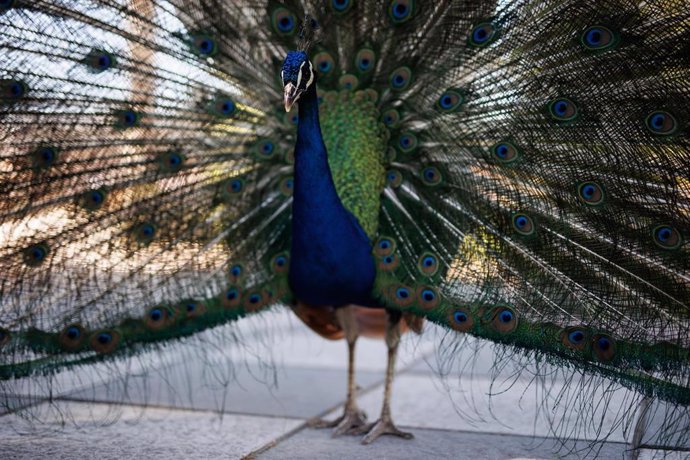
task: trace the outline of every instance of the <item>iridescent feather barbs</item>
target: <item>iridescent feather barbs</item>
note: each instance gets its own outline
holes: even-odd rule
[[[686,415],[690,397],[690,152],[688,105],[690,101],[690,13],[683,2],[532,0],[434,2],[325,0],[292,1],[152,0],[67,2],[0,0],[1,53],[0,114],[2,118],[0,258],[0,374],[3,392],[12,392],[14,383],[69,367],[86,374],[92,361],[119,361],[270,307],[296,304],[291,277],[291,207],[299,172],[294,170],[297,112],[285,113],[285,78],[280,75],[287,51],[304,51],[317,84],[320,128],[337,196],[370,243],[375,276],[369,296],[377,306],[434,321],[459,339],[466,333],[504,345],[506,352],[542,357],[555,365],[608,378],[669,406],[661,436],[671,431],[674,417]],[[306,9],[314,17],[300,30]],[[687,428],[674,440],[687,443]]]

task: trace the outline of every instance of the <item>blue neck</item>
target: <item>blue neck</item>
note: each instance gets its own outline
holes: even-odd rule
[[[370,295],[375,275],[375,267],[371,252],[371,243],[356,219],[343,205],[338,196],[328,163],[328,158],[319,123],[318,102],[314,85],[302,95],[299,101],[299,123],[296,143],[292,227],[292,243],[290,263],[290,284],[298,300],[314,305],[343,305],[351,303],[371,304]]]

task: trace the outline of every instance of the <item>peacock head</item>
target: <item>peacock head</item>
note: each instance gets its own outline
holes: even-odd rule
[[[284,86],[284,103],[286,112],[289,112],[294,104],[298,101],[301,95],[315,83],[315,76],[312,65],[305,51],[289,51],[285,59],[282,68],[281,75]]]

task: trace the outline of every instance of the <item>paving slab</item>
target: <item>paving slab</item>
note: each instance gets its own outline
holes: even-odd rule
[[[343,402],[346,395],[347,372],[339,369],[308,369],[293,367],[271,368],[245,364],[234,366],[226,362],[227,368],[211,368],[200,362],[189,362],[185,365],[177,365],[162,369],[155,369],[143,375],[112,380],[107,384],[77,391],[68,396],[72,400],[169,407],[284,417],[311,418]],[[381,381],[383,377],[382,373],[360,372],[356,375],[358,384],[366,387]]]
[[[366,446],[360,444],[360,437],[348,436],[333,438],[327,430],[304,429],[271,449],[261,454],[257,458],[263,460],[317,459],[324,460],[365,460],[376,459],[380,460],[463,459],[477,460],[492,459],[551,459],[555,458],[570,459],[582,458],[588,454],[592,457],[597,456],[603,459],[625,459],[627,446],[623,444],[607,443],[593,451],[587,442],[581,442],[574,446],[577,452],[558,452],[558,444],[552,439],[545,439],[506,435],[459,432],[413,428],[414,440],[406,440],[385,436]]]
[[[459,388],[444,387],[444,381],[435,376],[402,373],[395,379],[392,395],[392,414],[397,424],[414,427],[479,432],[487,432],[514,435],[576,439],[597,439],[608,433],[608,441],[626,442],[626,434],[616,420],[622,414],[628,394],[625,390],[603,396],[595,393],[592,397],[601,406],[579,407],[577,411],[568,410],[564,405],[570,400],[555,398],[562,389],[557,382],[549,386],[551,393],[536,391],[533,387],[534,383],[528,380],[520,380],[501,383],[486,377],[476,377]],[[383,390],[377,387],[359,398],[359,405],[372,418],[379,414],[383,398]],[[558,419],[564,414],[568,415],[553,428],[550,417]],[[610,410],[604,412],[603,398],[609,398],[608,406]],[[553,405],[549,407],[545,401]]]
[[[0,425],[0,447],[2,458],[15,459],[72,459],[76,458],[121,459],[130,458],[153,459],[193,458],[197,459],[216,458],[240,458],[300,426],[303,422],[299,420],[275,417],[261,417],[241,415],[225,415],[221,418],[218,414],[196,411],[168,410],[122,406],[116,407],[100,404],[86,404],[67,402],[62,404],[61,411],[72,415],[65,426],[58,410],[52,411],[55,416],[52,422],[45,420],[39,425],[33,425],[15,415],[4,416]],[[113,417],[118,411],[116,422]]]

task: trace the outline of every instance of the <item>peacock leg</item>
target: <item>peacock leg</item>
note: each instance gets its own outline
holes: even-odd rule
[[[347,397],[343,415],[332,421],[319,420],[312,424],[313,427],[320,428],[334,428],[333,432],[333,436],[338,436],[344,434],[358,434],[361,427],[365,426],[367,417],[365,413],[359,409],[356,403],[356,387],[354,375],[354,356],[355,346],[359,333],[354,311],[354,307],[348,306],[336,309],[336,315],[339,322],[345,333],[345,337],[348,345],[348,380]]]
[[[382,435],[392,435],[401,437],[405,439],[411,439],[414,437],[412,433],[400,431],[393,423],[390,411],[390,399],[398,347],[400,342],[401,332],[401,313],[396,311],[389,311],[385,337],[388,348],[388,361],[385,381],[384,400],[381,415],[378,421],[370,425],[366,435],[362,440],[362,444],[369,444]]]

